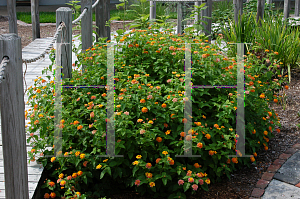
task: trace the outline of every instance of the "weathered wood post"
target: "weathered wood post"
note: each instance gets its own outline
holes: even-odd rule
[[[152,19],[156,19],[156,1],[150,1],[150,21]]]
[[[56,28],[63,22],[65,23],[66,27],[64,27],[61,33],[62,34],[59,34],[57,39],[57,43],[66,43],[68,44],[64,44],[61,50],[61,56],[63,57],[61,65],[63,67],[62,72],[64,74],[63,79],[66,78],[72,78],[72,9],[68,7],[61,7],[56,10]]]
[[[267,4],[269,5],[269,9],[273,8],[272,7],[271,4],[273,3],[272,0],[267,0]]]
[[[202,20],[207,22],[207,23],[206,25],[203,21],[202,24],[203,25],[205,30],[204,31],[205,35],[207,36],[211,34],[211,30],[212,20],[210,19],[204,18],[204,16],[211,17],[212,15],[212,0],[206,0],[206,4],[207,8],[205,10],[201,10],[201,16]],[[211,41],[211,36],[209,36],[209,41]]]
[[[82,13],[84,9],[87,8],[87,12],[86,13],[81,20],[81,29],[82,47],[82,51],[83,51],[91,47],[92,45],[92,0],[81,0],[81,11]],[[82,68],[82,73],[86,72],[85,71],[86,66],[83,65]]]
[[[9,31],[10,33],[14,33],[18,34],[17,26],[17,22],[16,7],[16,0],[7,0],[7,9],[9,16]]]
[[[182,16],[182,2],[178,2],[177,5],[177,34],[181,34],[183,33],[182,26],[182,19],[183,21]]]
[[[265,0],[258,0],[257,3],[257,15],[256,20],[261,27],[261,21],[259,20],[263,20],[264,14],[264,12]]]
[[[243,0],[233,0],[234,8],[234,18],[236,25],[238,22],[238,20],[240,14],[240,18],[243,13]]]
[[[40,27],[39,10],[39,0],[31,0],[31,12],[32,26],[33,40],[37,39],[35,38],[40,38]]]
[[[98,41],[99,37],[104,38],[102,37],[107,37],[107,40],[111,40],[111,30],[109,26],[105,26],[107,20],[108,22],[110,18],[110,0],[100,0],[98,4],[97,4],[95,8],[96,18],[96,26],[98,27],[96,31],[98,35],[96,37],[96,41]]]
[[[300,7],[300,0],[295,0],[295,17],[299,17]]]
[[[21,39],[17,34],[13,33],[14,34],[4,34],[0,36],[0,60],[6,56],[10,59],[4,73],[5,80],[0,83],[1,118],[2,142],[3,150],[5,181],[5,198],[10,199],[20,198],[29,199],[28,184],[28,178],[26,145],[25,122],[25,116],[24,112],[25,110],[24,97],[23,80],[22,57]]]
[[[285,19],[289,18],[290,8],[290,0],[284,0],[284,19]]]

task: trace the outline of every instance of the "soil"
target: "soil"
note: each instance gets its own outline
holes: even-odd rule
[[[221,183],[210,184],[208,192],[200,190],[194,195],[188,197],[191,199],[200,199],[204,198],[217,199],[221,199],[225,198],[228,199],[249,198],[253,189],[254,189],[257,182],[270,165],[284,152],[295,144],[300,142],[300,129],[295,125],[300,123],[300,117],[298,115],[300,108],[300,75],[299,70],[292,70],[292,80],[288,90],[284,90],[287,97],[287,105],[285,111],[283,108],[281,103],[276,104],[271,102],[270,108],[273,108],[281,120],[282,127],[280,133],[274,131],[275,137],[270,139],[269,144],[269,148],[267,151],[263,150],[257,153],[256,164],[252,164],[250,168],[246,167],[232,174],[230,180],[223,178]],[[28,45],[32,40],[32,31],[31,26],[18,25],[18,34],[22,39],[22,48]],[[40,30],[41,34],[41,38],[52,37],[56,30],[55,25],[41,25]],[[135,193],[125,193],[121,195],[115,195],[110,198],[115,199],[136,198],[143,199],[149,199],[146,197],[142,197]],[[8,23],[7,18],[0,16],[0,34],[9,33]],[[115,31],[123,27],[122,23],[113,23],[111,25],[111,31]],[[81,34],[78,30],[73,32],[73,34]],[[282,96],[282,89],[280,93]]]

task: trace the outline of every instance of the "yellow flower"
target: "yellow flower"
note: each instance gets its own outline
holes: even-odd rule
[[[137,155],[136,157],[137,159],[141,159],[143,157],[141,155]]]
[[[206,179],[205,182],[208,184],[210,184],[210,179]]]
[[[61,180],[64,176],[64,174],[62,172],[60,175],[59,173],[59,177]]]
[[[103,166],[99,164],[99,165],[96,166],[96,169],[99,169]]]
[[[153,121],[151,120],[147,123],[152,124],[153,124]]]
[[[136,165],[140,162],[136,161],[135,161],[131,164]]]
[[[78,150],[75,154],[76,157],[81,154],[80,153]]]
[[[169,153],[167,151],[163,151],[162,154],[167,155]]]
[[[155,183],[153,182],[151,182],[149,183],[150,187],[156,186],[155,185]]]
[[[103,162],[107,162],[108,160],[109,159],[105,159],[104,161],[103,159]]]
[[[80,154],[80,158],[82,159],[85,158],[85,154]]]

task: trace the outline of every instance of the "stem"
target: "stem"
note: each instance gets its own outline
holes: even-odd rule
[[[290,68],[290,64],[288,64],[288,72],[289,80],[289,84],[291,81],[291,75]]]

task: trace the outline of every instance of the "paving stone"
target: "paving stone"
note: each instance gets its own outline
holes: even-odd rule
[[[293,148],[291,148],[287,150],[286,149],[285,154],[294,154],[297,150]]]
[[[256,188],[254,188],[251,195],[253,197],[261,197],[264,193],[264,189]]]
[[[267,185],[268,187],[269,181],[263,180],[261,179],[257,182],[256,187],[259,188],[264,189]]]
[[[300,143],[293,145],[293,148],[296,149],[300,149]]]
[[[299,188],[289,184],[273,179],[265,190],[264,194],[262,197],[262,199],[288,199],[286,198],[300,199],[300,190]]]
[[[261,180],[262,179],[267,181],[271,181],[274,175],[274,173],[271,173],[265,172],[262,176]]]
[[[274,176],[274,178],[280,180],[284,182],[291,183],[289,184],[295,185],[300,182],[300,161],[299,163],[300,157],[300,151],[297,151],[295,154],[284,163]]]
[[[280,155],[279,158],[279,159],[283,159],[286,160],[292,155],[290,154],[286,154],[284,153]]]
[[[275,165],[283,165],[285,162],[286,161],[281,159],[277,159],[272,163]]]
[[[268,169],[267,168],[267,172],[275,173],[279,168],[280,170],[281,165],[270,165]]]

